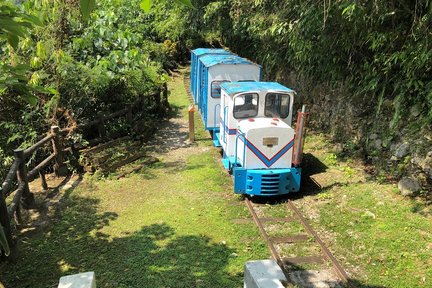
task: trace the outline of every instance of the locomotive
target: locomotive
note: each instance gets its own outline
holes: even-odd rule
[[[301,179],[301,162],[304,139],[305,124],[308,114],[303,110],[299,112],[295,131],[292,125],[294,96],[295,91],[276,82],[262,82],[262,67],[246,59],[222,49],[212,49],[200,48],[192,51],[191,62],[191,90],[195,104],[197,105],[206,130],[212,134],[214,146],[222,148],[223,155],[222,162],[224,167],[234,176],[234,193],[264,196],[276,196],[299,191]]]

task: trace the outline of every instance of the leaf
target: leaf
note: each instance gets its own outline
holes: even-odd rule
[[[47,55],[46,47],[42,41],[38,41],[36,47],[36,55],[42,60],[46,59]]]
[[[41,20],[37,17],[33,15],[29,15],[28,14],[21,16],[28,21],[29,21],[34,24],[38,26],[43,26],[43,24]]]
[[[89,19],[90,15],[90,14],[94,9],[96,5],[96,4],[95,0],[80,0],[80,7],[83,18],[86,22]]]
[[[17,49],[18,48],[19,38],[16,34],[9,33],[8,36],[8,43],[15,49]]]
[[[47,93],[53,94],[54,95],[60,95],[58,91],[56,89],[52,87],[47,87],[49,88],[46,88]]]
[[[346,14],[347,13],[351,13],[355,10],[356,6],[356,5],[357,4],[353,3],[349,5],[342,11],[342,15]]]
[[[152,0],[141,0],[139,5],[141,6],[139,7],[147,13],[150,11],[152,3]]]
[[[191,2],[190,0],[173,0],[176,2],[183,5],[187,6],[191,8],[195,8]]]
[[[7,87],[0,83],[0,96],[6,92],[7,91]]]
[[[23,95],[22,97],[26,102],[32,106],[36,106],[38,102],[38,98],[36,96],[29,94],[25,94],[27,95]]]
[[[19,23],[13,20],[8,19],[0,17],[0,30],[5,30],[11,33],[21,37],[25,37],[25,30],[23,27],[22,23]]]

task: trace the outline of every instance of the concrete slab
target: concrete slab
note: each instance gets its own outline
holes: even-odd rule
[[[286,282],[286,278],[282,270],[277,263],[273,260],[258,260],[256,261],[252,261],[246,262],[244,270],[244,288],[281,288],[285,287],[281,282]]]
[[[93,272],[87,272],[83,273],[77,274],[61,277],[59,283],[58,288],[96,288],[95,273]]]

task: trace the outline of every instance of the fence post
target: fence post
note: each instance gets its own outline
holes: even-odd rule
[[[54,170],[56,175],[59,176],[65,176],[68,174],[68,170],[66,166],[64,165],[63,144],[60,137],[60,130],[58,126],[52,126],[51,128],[51,132],[53,135],[52,141],[53,151],[56,156],[56,163],[54,166]]]
[[[3,228],[9,247],[13,246],[12,234],[11,230],[10,221],[3,191],[2,190],[0,186],[0,223]]]
[[[106,133],[105,124],[104,118],[102,114],[98,114],[99,124],[98,122],[98,127],[99,137],[104,138],[106,137]]]
[[[45,173],[41,170],[39,173],[41,181],[41,185],[43,190],[47,190],[48,188],[48,186],[46,180]]]
[[[192,105],[190,105],[188,110],[189,120],[189,141],[192,142],[195,140],[194,137],[194,106]]]
[[[22,223],[21,206],[21,205],[19,202],[18,204],[15,211],[14,219],[17,226],[21,225]]]
[[[170,107],[168,99],[169,91],[167,85],[167,83],[164,83],[163,90],[163,103],[165,110],[166,112],[166,110],[170,111],[171,108]]]
[[[19,183],[24,183],[22,198],[20,202],[22,203],[23,207],[27,209],[31,207],[35,204],[34,196],[30,191],[28,184],[27,172],[26,161],[23,149],[16,149],[15,151],[14,149],[15,157],[20,160],[16,175],[17,175],[17,179]]]

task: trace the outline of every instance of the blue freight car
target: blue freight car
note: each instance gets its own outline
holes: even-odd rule
[[[202,48],[197,48],[199,49],[192,50],[191,53],[191,57],[190,86],[190,90],[194,100],[194,103],[197,103],[196,95],[198,94],[197,91],[198,87],[200,87],[196,84],[200,82],[198,70],[199,70],[198,65],[199,67],[199,58],[205,55],[213,54],[222,55],[234,55],[234,54],[224,49]]]

